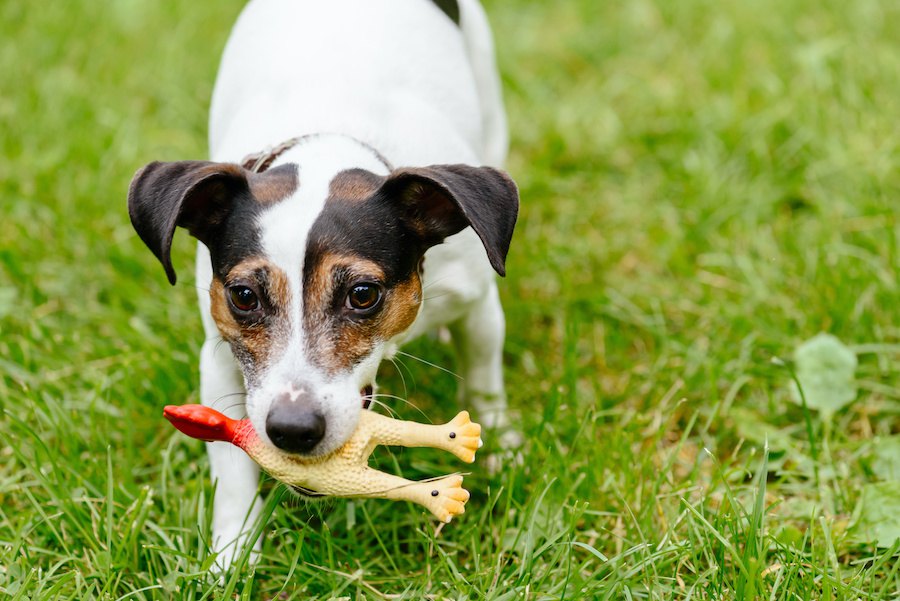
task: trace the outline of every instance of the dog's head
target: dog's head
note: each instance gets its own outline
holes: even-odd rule
[[[422,304],[421,261],[426,250],[470,225],[479,236],[492,266],[501,275],[517,215],[518,197],[515,185],[505,174],[492,168],[453,165],[392,169],[371,149],[348,138],[333,137],[299,145],[282,155],[281,164],[258,174],[237,164],[194,161],[151,163],[136,173],[127,196],[133,227],[163,265],[171,283],[176,283],[169,252],[176,227],[184,227],[210,250],[213,277],[209,289],[212,316],[242,369],[247,389],[246,411],[259,435],[286,451],[315,455],[328,453],[343,444],[353,431],[388,344],[412,324]]]

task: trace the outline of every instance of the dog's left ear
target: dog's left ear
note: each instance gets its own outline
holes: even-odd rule
[[[138,171],[131,182],[128,195],[128,208],[132,223],[139,236],[163,265],[170,283],[175,284],[176,274],[171,261],[170,252],[176,227],[186,228],[198,240],[207,245],[213,232],[227,217],[237,196],[248,193],[247,173],[240,165],[205,161],[178,161],[174,162],[153,162]]]
[[[516,185],[506,173],[489,167],[476,167],[460,164],[412,168],[401,168],[391,174],[380,189],[394,202],[399,200],[406,209],[406,222],[422,239],[426,248],[439,244],[447,237],[471,226],[483,243],[492,267],[501,276],[505,275],[505,262],[517,218],[519,199]]]

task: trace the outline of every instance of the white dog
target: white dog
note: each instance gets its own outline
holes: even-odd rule
[[[487,427],[505,424],[505,400],[501,366],[504,324],[493,271],[502,274],[517,214],[518,196],[514,183],[498,169],[506,157],[507,133],[488,22],[476,0],[329,0],[325,1],[255,0],[244,9],[226,46],[213,96],[210,123],[211,161],[152,162],[136,174],[129,192],[129,211],[136,230],[176,282],[169,251],[176,226],[184,227],[199,241],[196,272],[206,336],[200,360],[202,402],[240,418],[246,414],[263,440],[290,452],[319,456],[336,449],[349,437],[372,397],[378,363],[392,355],[403,341],[440,326],[448,325],[459,351],[464,395]],[[257,465],[229,444],[209,443],[211,472],[216,484],[212,533],[220,567],[227,568],[241,549],[260,509]]]

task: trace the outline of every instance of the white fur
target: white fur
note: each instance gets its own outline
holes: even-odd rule
[[[273,365],[262,371],[260,385],[248,392],[247,413],[260,437],[268,441],[265,431],[266,419],[273,401],[282,392],[293,387],[299,378],[312,389],[312,397],[324,400],[319,408],[327,424],[326,437],[316,446],[316,454],[326,454],[344,443],[356,427],[360,409],[360,389],[374,379],[368,363],[339,378],[329,378],[305,356],[305,332],[301,326],[303,313],[301,281],[307,234],[323,208],[332,178],[339,172],[349,168],[361,168],[385,176],[390,172],[370,149],[365,148],[351,138],[331,134],[306,138],[279,158],[278,163],[294,163],[300,166],[300,186],[292,196],[276,204],[261,215],[259,224],[263,235],[263,251],[271,262],[282,269],[289,281],[291,306],[286,308],[290,318],[291,330],[284,351]]]
[[[379,150],[395,167],[451,163],[503,165],[507,146],[507,134],[489,27],[477,0],[460,0],[461,29],[428,0],[254,0],[247,6],[233,29],[222,59],[211,105],[210,142],[212,160],[232,162],[298,135],[333,134],[313,137],[279,157],[278,163],[298,163],[300,185],[296,193],[261,216],[264,252],[288,274],[293,305],[290,309],[292,328],[286,350],[266,369],[256,390],[250,390],[245,407],[234,393],[242,393],[241,376],[227,345],[221,345],[205,290],[199,297],[207,338],[201,354],[201,399],[235,417],[246,411],[262,437],[271,398],[302,381],[316,388],[327,412],[326,449],[337,447],[354,429],[360,410],[359,388],[373,381],[379,362],[405,340],[442,325],[449,325],[460,348],[465,397],[492,411],[479,417],[489,425],[503,424],[502,342],[504,325],[494,277],[482,244],[469,228],[426,253],[423,309],[409,331],[383,344],[351,374],[331,380],[313,369],[303,350],[301,275],[306,234],[323,207],[331,178],[342,169],[360,167],[383,175],[388,172],[372,153],[349,136]],[[214,503],[213,536],[221,568],[227,568],[241,549],[261,505],[256,494],[257,466],[224,443],[209,443],[211,474],[218,483]],[[208,251],[201,244],[197,256],[197,286],[204,286],[212,277]]]

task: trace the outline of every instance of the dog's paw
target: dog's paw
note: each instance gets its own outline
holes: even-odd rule
[[[443,426],[446,433],[446,449],[468,464],[473,462],[477,451],[483,444],[481,437],[481,427],[478,423],[472,422],[467,411],[462,411],[451,421]]]
[[[484,458],[484,465],[489,475],[494,476],[502,472],[507,468],[525,465],[522,450],[525,440],[523,434],[517,429],[511,426],[491,431],[491,447]]]
[[[423,505],[428,509],[442,522],[449,523],[453,517],[463,514],[465,510],[465,505],[470,496],[469,492],[462,487],[463,477],[459,475],[453,475],[431,481],[419,483],[425,495]]]

